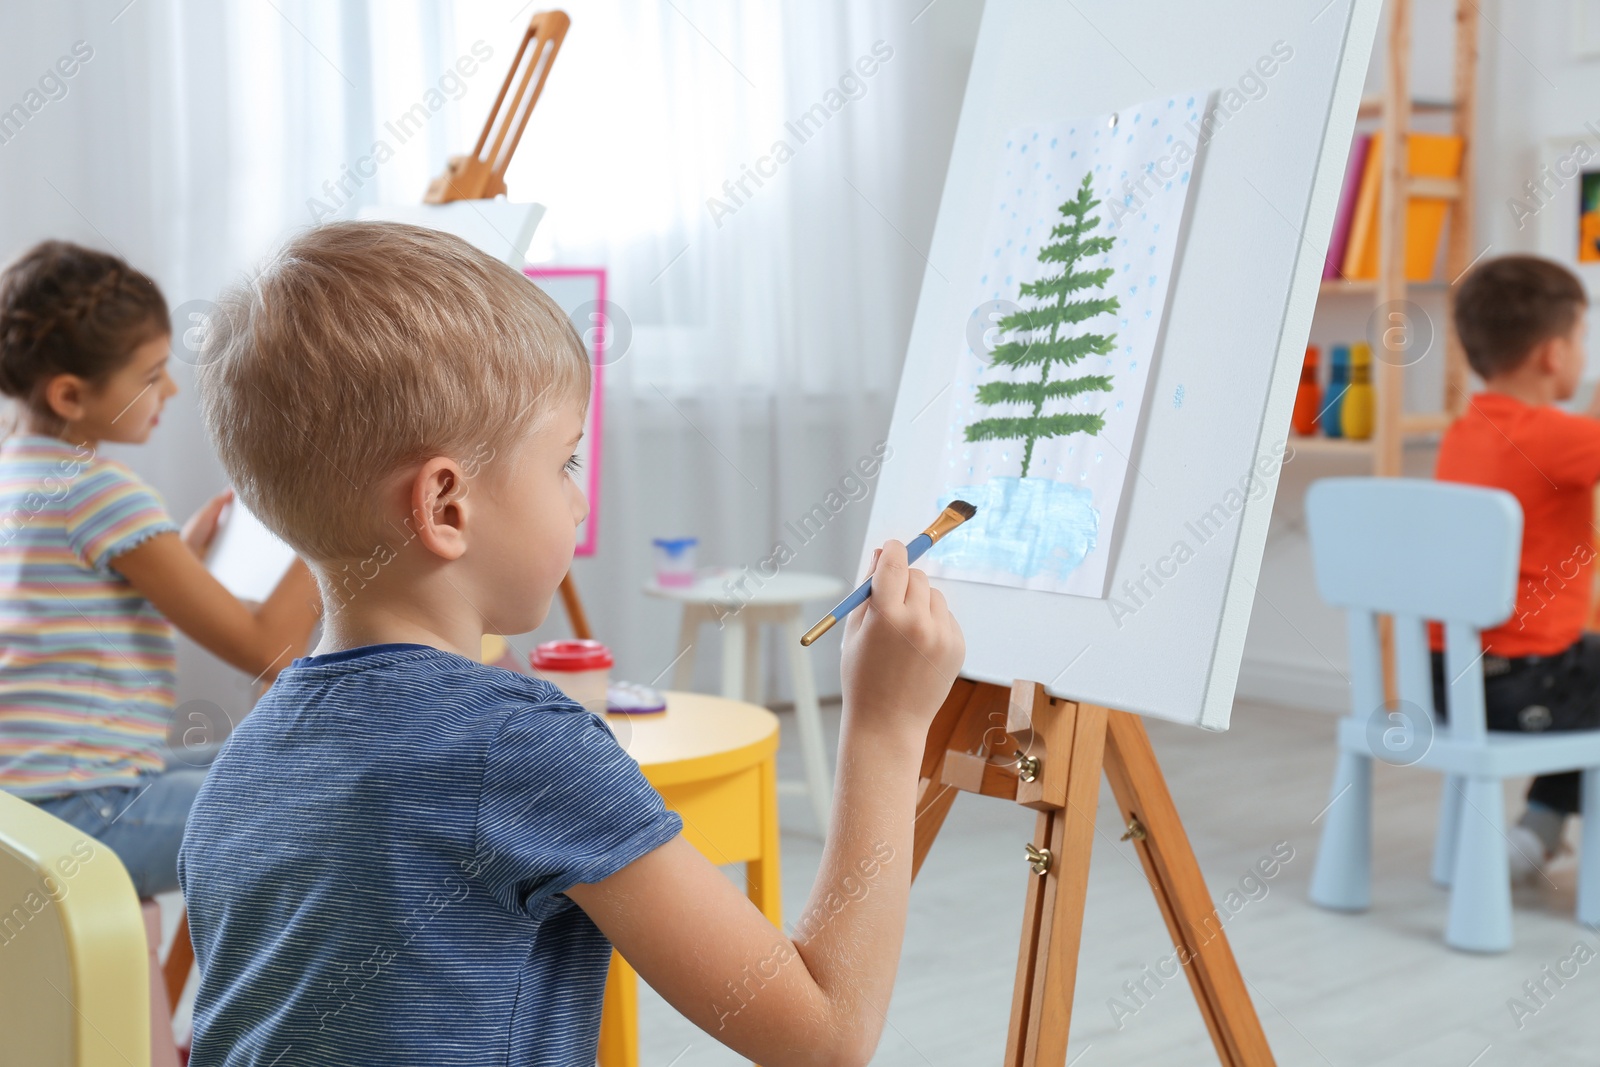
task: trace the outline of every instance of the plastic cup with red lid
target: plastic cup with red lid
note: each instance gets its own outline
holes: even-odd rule
[[[590,639],[567,639],[540,643],[530,655],[530,665],[536,675],[552,683],[574,700],[597,714],[604,715],[606,711],[610,669],[615,662],[609,648],[601,642]]]

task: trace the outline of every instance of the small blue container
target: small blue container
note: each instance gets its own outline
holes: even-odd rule
[[[657,538],[652,541],[655,551],[656,580],[658,585],[669,587],[685,587],[694,585],[696,571],[695,554],[698,539],[693,537],[679,538]]]
[[[1350,383],[1350,347],[1346,345],[1336,345],[1331,348],[1330,363],[1330,379],[1320,414],[1321,424],[1328,438],[1342,438],[1341,419],[1342,405]]]

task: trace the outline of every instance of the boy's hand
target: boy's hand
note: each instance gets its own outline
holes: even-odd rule
[[[964,637],[941,592],[930,587],[925,572],[908,566],[905,544],[891,539],[874,554],[872,595],[846,619],[841,668],[845,708],[866,728],[899,734],[919,746],[925,739],[929,724],[952,686],[964,660]]]
[[[182,528],[181,539],[197,557],[203,559],[216,535],[222,510],[234,498],[232,487],[212,498],[189,518]]]

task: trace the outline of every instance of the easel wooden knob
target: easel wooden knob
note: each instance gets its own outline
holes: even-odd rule
[[[1039,683],[1019,681],[1009,689],[959,678],[930,728],[921,770],[914,837],[913,879],[960,790],[1014,801],[1039,812],[1034,837],[1024,850],[1031,867],[1004,1067],[1064,1067],[1101,773],[1107,775],[1128,831],[1122,839],[1133,841],[1221,1061],[1227,1067],[1264,1067],[1275,1063],[1139,716],[1051,697]]]

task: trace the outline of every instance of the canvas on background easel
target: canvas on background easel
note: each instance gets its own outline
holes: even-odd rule
[[[959,678],[930,726],[920,774],[913,847],[913,881],[960,790],[1005,799],[1038,811],[1034,834],[1024,853],[1034,875],[1028,882],[1004,1067],[1064,1067],[1102,769],[1108,779],[1128,830],[1122,837],[1134,844],[1223,1067],[1265,1067],[1275,1062],[1139,716],[1049,696],[1038,682],[1018,681],[1011,688]]]

